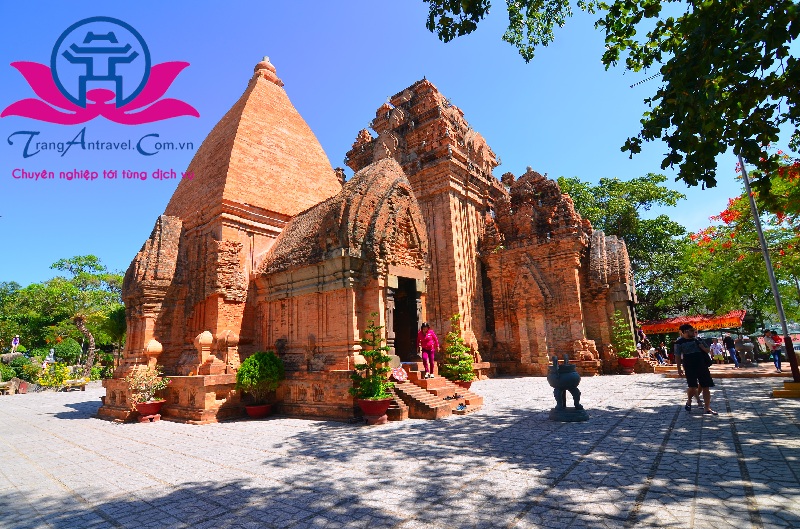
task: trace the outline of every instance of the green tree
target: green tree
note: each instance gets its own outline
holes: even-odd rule
[[[685,228],[665,214],[659,215],[652,219],[643,218],[643,214],[655,206],[675,207],[686,196],[665,186],[666,176],[650,173],[644,176],[625,181],[615,178],[603,178],[595,185],[576,178],[559,178],[558,183],[562,191],[570,195],[578,212],[592,223],[593,227],[603,231],[608,235],[616,235],[626,242],[639,298],[639,317],[644,320],[660,318],[674,309],[657,303],[672,286],[672,280],[679,272],[680,261],[675,257],[683,252]]]
[[[773,298],[760,246],[751,217],[748,197],[744,194],[730,200],[726,210],[711,218],[718,223],[689,236],[692,243],[689,259],[703,264],[695,267],[698,280],[706,289],[705,301],[708,312],[722,312],[735,309],[744,308],[755,314],[759,321],[776,316]],[[794,319],[800,317],[800,224],[795,216],[766,213],[762,217],[764,232],[787,316]],[[760,196],[756,195],[761,211],[766,210]]]
[[[475,377],[473,369],[473,357],[469,349],[465,344],[464,340],[461,335],[460,324],[460,314],[455,314],[450,318],[451,326],[451,331],[447,333],[444,360],[440,367],[441,375],[452,381],[461,381],[468,382],[474,380]]]
[[[356,364],[351,376],[354,386],[348,390],[351,395],[358,399],[382,400],[391,397],[389,390],[395,385],[388,380],[390,370],[389,363],[391,359],[387,353],[391,348],[383,344],[384,340],[381,336],[381,330],[384,326],[376,326],[374,320],[379,314],[373,311],[360,343],[363,348],[360,353],[364,359],[364,363]]]
[[[0,282],[0,352],[10,347],[11,341],[16,334],[20,334],[22,340],[26,343],[31,343],[25,340],[29,337],[23,335],[16,319],[16,312],[15,307],[19,290],[22,288],[17,282],[5,282]]]
[[[67,277],[59,276],[47,282],[49,293],[57,299],[61,310],[85,338],[88,343],[87,357],[84,367],[84,376],[89,377],[94,363],[96,351],[96,342],[95,335],[101,332],[103,324],[108,314],[119,307],[121,303],[121,289],[122,279],[121,275],[109,272],[95,255],[86,255],[57,261],[50,267],[68,273]]]
[[[628,358],[632,357],[636,350],[633,334],[630,325],[620,310],[615,310],[612,319],[612,334],[611,339],[614,350],[618,357],[623,358]]]
[[[121,356],[126,337],[127,322],[126,321],[126,314],[124,305],[119,305],[109,311],[102,328],[110,339],[114,346],[114,351],[112,355],[114,365]]]
[[[79,362],[83,352],[81,344],[72,338],[68,337],[53,345],[55,362],[61,362],[70,365],[75,365]]]
[[[767,173],[777,168],[779,157],[765,148],[778,140],[781,126],[787,124],[794,128],[793,147],[800,145],[800,89],[800,62],[791,46],[800,33],[800,4],[792,0],[615,0],[611,2],[589,0],[576,2],[579,7],[591,13],[601,12],[595,26],[606,32],[602,61],[607,69],[623,60],[627,71],[638,72],[656,68],[661,78],[660,87],[644,101],[651,109],[644,114],[639,134],[627,139],[621,150],[634,154],[640,152],[644,142],[663,139],[669,148],[661,164],[662,168],[679,166],[678,178],[690,185],[716,186],[717,156],[730,148]],[[552,27],[563,24],[571,12],[568,0],[515,0],[506,2],[510,25],[502,38],[517,47],[526,62],[532,60],[536,45],[546,45],[553,40]],[[491,0],[426,0],[429,5],[427,27],[445,42],[476,30],[479,22],[490,12]],[[771,179],[756,178],[753,185],[765,195],[771,192]]]

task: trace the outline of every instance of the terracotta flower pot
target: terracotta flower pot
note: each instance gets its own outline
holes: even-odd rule
[[[18,389],[18,393],[21,394],[26,394],[27,392],[28,386],[28,382],[24,381],[21,381]]]
[[[246,405],[245,410],[247,414],[250,418],[256,419],[260,419],[271,415],[272,410],[271,408],[271,404],[265,404],[263,405]]]
[[[468,390],[471,387],[472,381],[455,381],[454,383],[460,387],[461,387]]]
[[[149,416],[159,414],[161,409],[165,402],[166,401],[160,400],[162,401],[152,401],[143,403],[139,403],[135,404],[137,411],[143,416]]]
[[[618,358],[618,362],[620,366],[622,374],[633,374],[635,365],[638,359],[638,358],[634,357],[629,358]]]
[[[394,399],[390,398],[387,398],[379,400],[365,399],[357,399],[357,403],[361,409],[368,424],[385,424],[388,420],[386,413]]]

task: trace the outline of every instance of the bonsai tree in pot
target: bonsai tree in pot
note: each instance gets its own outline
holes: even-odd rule
[[[349,393],[356,398],[356,401],[370,424],[381,424],[386,422],[386,412],[391,404],[393,398],[389,391],[394,384],[388,380],[390,369],[389,365],[390,357],[386,354],[391,348],[383,344],[383,340],[380,336],[380,332],[383,327],[375,325],[374,319],[370,319],[360,343],[364,349],[360,352],[366,362],[355,365],[355,369],[351,375],[354,385],[349,389]],[[372,318],[376,317],[378,313],[371,313]]]
[[[635,363],[638,359],[634,352],[636,350],[632,332],[627,321],[619,310],[615,310],[612,319],[612,334],[611,338],[614,349],[618,358],[622,374],[632,374]]]
[[[169,383],[169,378],[162,377],[163,369],[161,366],[136,366],[131,373],[123,379],[127,382],[131,394],[130,401],[142,416],[148,416],[158,414],[165,401],[161,398],[156,397],[156,392],[165,389]]]
[[[473,367],[473,357],[471,351],[465,344],[460,332],[460,314],[455,314],[450,318],[451,326],[451,331],[446,334],[446,346],[444,360],[440,367],[440,374],[449,380],[453,381],[460,386],[468,389],[475,378]]]
[[[253,398],[253,404],[245,407],[246,411],[250,417],[259,418],[271,414],[271,405],[268,401],[271,396],[285,377],[285,370],[283,360],[272,351],[254,353],[242,363],[237,372],[237,389],[247,393]]]

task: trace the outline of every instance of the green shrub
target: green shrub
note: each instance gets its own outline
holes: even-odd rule
[[[451,326],[451,330],[446,337],[446,347],[444,360],[440,367],[440,374],[451,381],[461,381],[468,382],[474,380],[475,377],[473,369],[473,357],[471,351],[465,344],[460,331],[460,314],[455,314],[450,318]]]
[[[54,358],[56,362],[60,362],[69,365],[76,365],[82,353],[81,345],[75,340],[71,338],[66,338],[54,346]]]
[[[30,362],[22,367],[20,371],[17,376],[21,379],[31,383],[38,383],[40,376],[42,372],[41,365],[37,362]]]
[[[23,353],[23,354],[27,352],[27,348],[20,344],[16,349],[16,352]]]
[[[70,370],[68,366],[62,363],[57,362],[47,366],[47,368],[43,370],[39,377],[38,384],[45,387],[60,389],[64,386],[64,382],[70,378]]]
[[[374,319],[369,319],[367,327],[364,331],[364,336],[359,343],[365,348],[360,353],[365,359],[365,363],[355,365],[355,369],[351,376],[355,386],[348,390],[350,394],[358,399],[380,400],[392,397],[388,391],[394,384],[387,379],[391,370],[388,365],[390,358],[386,353],[392,348],[380,344],[384,341],[379,337],[381,326],[375,326]],[[372,318],[376,317],[378,313],[371,313]]]
[[[237,389],[247,392],[252,396],[256,405],[266,403],[268,396],[277,389],[280,383],[285,377],[285,370],[283,362],[272,350],[267,352],[256,352],[244,361],[237,372]]]
[[[15,377],[25,380],[22,375],[24,370],[24,366],[31,364],[31,360],[25,356],[15,358],[8,364],[15,372]]]
[[[626,319],[619,310],[615,310],[612,319],[612,332],[611,340],[615,352],[619,358],[631,358],[635,350],[635,344],[632,331]]]
[[[20,357],[18,357],[13,359],[8,365],[12,367],[12,368],[16,368],[18,367],[20,368],[27,364],[31,363],[30,359],[24,356]]]
[[[0,363],[0,381],[7,381],[16,376],[15,370],[10,366],[1,362]]]
[[[49,353],[49,349],[45,348],[35,348],[28,352],[28,356],[32,359],[38,359],[38,363],[41,364],[48,357]]]

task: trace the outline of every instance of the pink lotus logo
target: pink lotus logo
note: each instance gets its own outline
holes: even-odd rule
[[[64,31],[55,44],[49,66],[32,62],[17,62],[11,63],[23,76],[39,99],[29,98],[11,104],[0,113],[0,117],[17,116],[64,125],[80,124],[101,116],[119,124],[136,125],[155,122],[181,116],[200,116],[195,108],[179,99],[162,98],[179,74],[190,63],[174,61],[151,66],[149,50],[141,35],[131,26],[120,20],[108,17],[93,17],[77,22]]]

